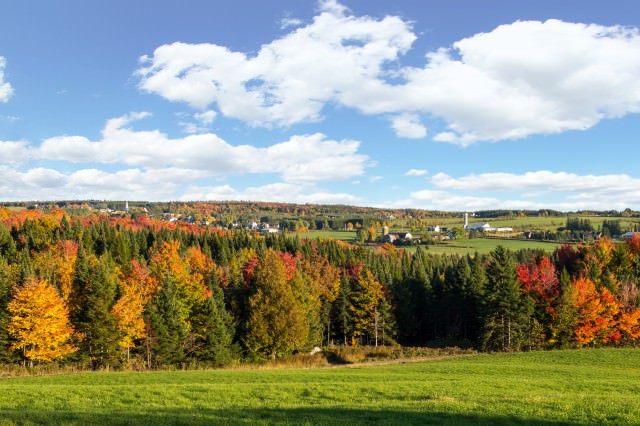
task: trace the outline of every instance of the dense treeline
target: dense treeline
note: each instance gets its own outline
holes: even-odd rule
[[[261,235],[157,222],[147,218],[71,217],[61,210],[48,213],[25,211],[13,214],[5,210],[0,213],[0,363],[66,362],[99,368],[131,365],[142,367],[205,365],[220,366],[237,359],[274,358],[324,345],[455,344],[502,351],[589,345],[635,345],[640,337],[640,238],[636,236],[617,245],[604,237],[591,245],[563,246],[550,257],[529,250],[512,253],[500,247],[487,256],[436,256],[420,248],[412,255],[387,243],[375,250],[332,240],[302,240],[281,235]]]

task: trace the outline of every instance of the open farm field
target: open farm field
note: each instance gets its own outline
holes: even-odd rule
[[[294,233],[286,234],[292,236],[297,236],[300,238],[330,238],[347,242],[351,242],[355,240],[356,236],[356,231],[324,231],[320,230],[318,231],[310,231]]]
[[[519,218],[507,219],[487,220],[483,221],[475,219],[469,222],[487,222],[496,227],[511,227],[515,230],[523,231],[540,229],[553,230],[565,226],[567,221],[566,217],[523,217]],[[632,228],[634,224],[640,223],[639,219],[630,219],[618,217],[594,216],[586,216],[572,215],[570,216],[589,220],[592,226],[597,229],[605,220],[612,221],[620,221],[622,228]]]
[[[472,254],[476,252],[483,254],[489,253],[499,245],[501,245],[510,250],[515,251],[522,249],[542,249],[549,253],[554,251],[558,247],[562,245],[558,243],[545,242],[530,240],[519,240],[505,239],[473,238],[475,239],[454,240],[444,243],[433,245],[421,246],[430,253],[439,254],[457,254],[466,255],[467,253]],[[411,251],[416,251],[416,246],[412,246],[404,248]]]
[[[481,355],[384,365],[313,369],[188,371],[131,373],[96,373],[4,379],[0,381],[0,424],[83,424],[87,425],[146,424],[223,424],[242,425],[265,424],[422,424],[521,425],[638,424],[640,420],[640,349],[602,349]]]

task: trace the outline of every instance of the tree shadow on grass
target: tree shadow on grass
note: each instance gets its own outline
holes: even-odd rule
[[[537,425],[556,426],[577,424],[573,423],[507,416],[464,415],[441,412],[424,412],[384,410],[367,410],[332,408],[289,408],[237,409],[203,409],[195,407],[191,410],[149,409],[147,413],[127,412],[96,413],[58,410],[54,411],[4,410],[0,411],[0,424],[39,424],[126,425],[253,425],[257,424],[272,425],[447,425],[508,425],[512,426]]]

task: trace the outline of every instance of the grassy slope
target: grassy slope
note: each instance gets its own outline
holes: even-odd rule
[[[510,424],[640,424],[640,350],[595,350],[486,355],[413,363],[363,367],[305,370],[245,370],[93,374],[7,379],[0,381],[0,424],[77,424],[298,424]]]

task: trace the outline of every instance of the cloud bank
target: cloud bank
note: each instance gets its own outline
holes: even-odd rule
[[[519,174],[511,173],[492,173],[474,174],[456,178],[443,173],[438,173],[432,176],[431,183],[433,187],[411,192],[409,198],[394,202],[395,206],[419,207],[431,209],[448,210],[524,209],[555,209],[565,211],[588,210],[623,210],[630,207],[637,208],[640,204],[640,180],[624,174],[600,175],[581,175],[564,172],[554,172],[541,170]]]
[[[331,140],[321,133],[291,136],[288,140],[263,147],[248,145],[233,145],[211,133],[191,135],[181,138],[171,138],[158,130],[140,131],[131,128],[130,123],[150,116],[148,112],[135,112],[108,121],[102,131],[102,139],[93,141],[83,136],[58,136],[45,139],[38,147],[22,141],[0,141],[0,198],[7,200],[28,199],[66,199],[89,198],[124,199],[176,199],[179,193],[190,199],[213,199],[214,195],[227,196],[231,199],[257,200],[286,199],[302,202],[357,202],[360,198],[344,193],[334,194],[321,188],[319,183],[344,180],[364,174],[366,168],[372,165],[369,157],[359,152],[360,142],[352,140]],[[257,181],[279,180],[266,185],[250,185],[244,190],[225,185],[214,187],[200,182],[231,177],[259,175]],[[59,171],[69,167],[29,167],[35,162],[60,162],[78,170],[66,173]],[[205,114],[196,118],[204,121],[213,120],[214,114]]]

